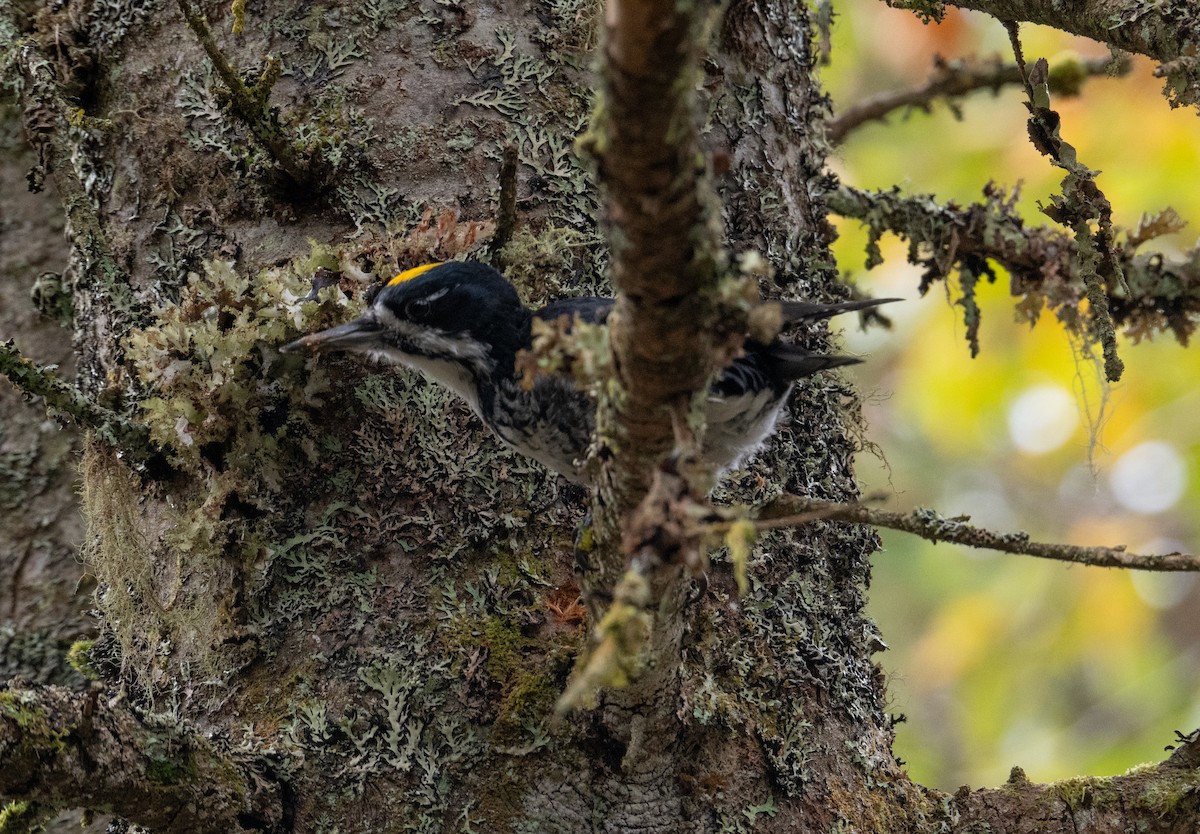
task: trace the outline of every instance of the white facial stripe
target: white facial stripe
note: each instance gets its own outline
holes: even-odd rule
[[[456,391],[478,410],[474,381],[470,379],[470,371],[478,378],[484,378],[491,374],[492,364],[485,346],[466,337],[461,338],[395,316],[387,307],[380,305],[373,308],[374,314],[385,330],[389,331],[411,346],[412,353],[392,347],[377,352],[378,356],[396,364],[403,364],[420,370]]]
[[[466,339],[458,338],[409,321],[397,320],[392,330],[410,344],[422,355],[437,357],[452,357],[471,367],[481,374],[489,373],[491,369],[486,349],[482,344]]]

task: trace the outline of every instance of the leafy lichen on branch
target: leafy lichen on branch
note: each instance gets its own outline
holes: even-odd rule
[[[709,9],[689,4],[665,5],[645,0],[610,5],[605,21],[607,33],[602,54],[602,100],[591,132],[578,143],[595,160],[611,225],[608,233],[617,298],[608,326],[614,373],[602,390],[597,419],[602,465],[593,508],[600,544],[588,553],[579,578],[585,600],[619,592],[625,594],[598,635],[591,662],[581,670],[576,684],[589,691],[599,683],[623,682],[641,650],[647,652],[649,673],[621,697],[638,711],[670,710],[670,693],[675,690],[682,624],[677,621],[678,570],[667,553],[643,560],[647,569],[633,571],[647,586],[644,604],[630,603],[631,551],[617,545],[623,518],[647,499],[659,463],[673,445],[679,408],[700,403],[717,360],[715,338],[720,278],[724,262],[718,234],[716,202],[699,152],[696,80],[699,53],[706,39]],[[648,611],[658,612],[652,630],[634,628]],[[664,733],[660,743],[670,744],[670,734]]]
[[[1093,171],[1079,161],[1076,149],[1060,135],[1060,115],[1050,108],[1049,68],[1046,59],[1038,59],[1030,69],[1025,65],[1017,24],[1007,23],[1013,50],[1025,84],[1028,97],[1026,105],[1030,113],[1028,132],[1034,147],[1067,173],[1061,184],[1062,192],[1051,197],[1051,205],[1042,207],[1042,211],[1052,219],[1072,229],[1077,246],[1078,271],[1086,289],[1089,318],[1089,338],[1102,346],[1106,380],[1114,382],[1120,379],[1125,367],[1117,354],[1116,333],[1102,281],[1115,290],[1125,290],[1125,280],[1117,252],[1111,205],[1095,181],[1099,171]]]
[[[612,226],[609,236],[617,303],[609,325],[617,378],[623,392],[612,419],[612,442],[622,451],[609,467],[610,502],[618,515],[634,506],[644,494],[654,467],[670,448],[673,437],[670,413],[679,399],[705,389],[714,364],[711,334],[716,314],[716,290],[722,264],[711,188],[702,166],[697,166],[697,116],[693,82],[706,12],[690,6],[664,7],[657,3],[633,2],[614,6],[606,20],[608,35],[604,49],[604,100],[588,146],[595,158]]]
[[[830,209],[841,216],[857,218],[869,226],[873,240],[890,231],[910,241],[909,261],[924,268],[921,292],[960,269],[979,275],[981,266],[993,262],[1009,273],[1012,295],[1019,297],[1018,316],[1033,324],[1047,304],[1068,329],[1090,338],[1088,309],[1080,303],[1088,291],[1080,265],[1079,243],[1059,230],[1044,226],[1027,226],[1015,209],[1015,196],[990,183],[984,190],[984,201],[964,206],[951,202],[940,204],[928,195],[904,195],[898,190],[871,192],[843,186],[828,195]],[[1104,260],[1097,268],[1114,325],[1136,340],[1167,329],[1185,346],[1196,326],[1196,314],[1200,312],[1200,247],[1187,252],[1181,260],[1169,260],[1159,254],[1139,254],[1136,249],[1152,236],[1179,228],[1165,220],[1169,212],[1143,221],[1142,227],[1112,245],[1113,261]],[[1124,285],[1110,279],[1112,262],[1120,265]]]
[[[1109,777],[1080,777],[1044,784],[1031,782],[1020,767],[1014,767],[1007,783],[999,787],[972,791],[964,787],[947,800],[956,821],[955,832],[1007,830],[1015,819],[1026,819],[1036,812],[1040,830],[1070,832],[1086,830],[1103,831],[1138,831],[1147,834],[1170,834],[1193,829],[1200,804],[1195,762],[1198,746],[1196,733],[1183,737],[1183,745],[1164,762],[1138,766],[1120,775]]]

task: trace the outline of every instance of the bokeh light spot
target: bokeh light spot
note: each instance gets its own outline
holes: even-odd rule
[[[1134,571],[1129,571],[1129,578],[1139,598],[1153,608],[1163,610],[1171,609],[1187,598],[1196,582],[1196,575],[1177,572],[1153,573]],[[1169,549],[1144,549],[1137,552],[1158,553],[1180,551],[1184,549],[1177,544]]]
[[[1187,482],[1186,464],[1172,444],[1161,441],[1149,441],[1132,448],[1118,459],[1110,475],[1110,483],[1114,496],[1121,505],[1134,512],[1149,514],[1163,512],[1176,504],[1183,495]]]
[[[1060,385],[1050,384],[1039,384],[1028,388],[1019,395],[1009,408],[1008,417],[1009,434],[1017,448],[1026,453],[1033,455],[1045,454],[1059,448],[1071,438],[1078,424],[1079,417],[1078,408],[1071,393]]]

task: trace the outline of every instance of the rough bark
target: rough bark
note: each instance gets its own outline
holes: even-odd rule
[[[84,533],[75,488],[78,435],[25,403],[19,391],[0,383],[0,554],[0,680],[18,676],[39,683],[82,684],[82,677],[64,661],[67,648],[92,628],[84,613],[90,604],[77,553]],[[39,363],[58,365],[61,373],[70,375],[74,362],[68,333],[60,320],[67,297],[61,289],[68,248],[60,238],[64,220],[52,185],[43,194],[30,194],[23,179],[35,160],[19,137],[19,112],[12,102],[0,104],[0,192],[5,196],[0,211],[0,337],[17,339],[27,354]]]
[[[169,721],[162,727],[150,726],[111,695],[98,690],[75,692],[59,687],[33,689],[11,684],[0,696],[0,795],[53,808],[87,808],[116,814],[158,831],[194,834],[200,831],[279,831],[291,825],[285,818],[283,791],[276,773],[255,773],[254,766],[218,749],[212,742]]]
[[[1133,830],[1157,834],[1182,834],[1194,830],[1200,810],[1200,795],[1197,791],[1200,777],[1200,738],[1194,735],[1184,741],[1163,764],[1140,766],[1121,776],[1105,779],[1082,777],[1044,785],[1029,782],[1020,768],[1014,768],[1008,782],[1000,788],[971,791],[964,787],[955,794],[952,801],[954,819],[952,830],[967,832],[985,831],[1016,832],[1035,830],[1052,834],[1075,834],[1080,831],[1119,834]]]

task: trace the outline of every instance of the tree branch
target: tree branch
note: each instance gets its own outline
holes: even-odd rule
[[[1103,354],[1106,380],[1119,381],[1125,366],[1117,351],[1117,338],[1103,282],[1115,290],[1124,289],[1124,277],[1116,250],[1116,235],[1112,220],[1111,204],[1096,182],[1098,173],[1079,161],[1076,149],[1063,138],[1060,131],[1061,119],[1058,113],[1050,108],[1049,73],[1048,63],[1044,58],[1037,60],[1031,68],[1026,66],[1017,22],[1005,22],[1027,92],[1026,106],[1030,113],[1027,128],[1031,143],[1056,166],[1067,172],[1061,184],[1061,193],[1051,196],[1050,204],[1041,210],[1053,220],[1072,229],[1075,235],[1077,268],[1085,288],[1088,305],[1087,341],[1100,344]]]
[[[645,493],[655,466],[672,447],[671,409],[705,391],[714,366],[712,332],[716,317],[715,293],[721,254],[712,219],[712,192],[699,159],[694,92],[703,23],[703,13],[688,4],[664,4],[650,0],[610,0],[605,14],[606,34],[603,56],[603,109],[589,147],[596,158],[607,209],[616,307],[608,322],[619,391],[610,398],[605,443],[617,453],[606,468],[605,500],[620,515],[634,507]]]
[[[503,250],[510,242],[516,229],[517,221],[517,189],[518,149],[514,143],[508,143],[502,148],[501,163],[499,173],[499,194],[497,212],[496,228],[488,247],[494,265],[503,272],[505,266]]]
[[[580,659],[576,680],[558,707],[562,710],[581,703],[596,683],[625,680],[637,666],[644,670],[633,687],[613,697],[607,705],[628,712],[613,727],[624,735],[634,717],[661,727],[673,720],[684,598],[673,548],[665,538],[645,550],[619,545],[627,518],[665,510],[650,483],[661,478],[658,465],[674,445],[673,414],[699,409],[716,362],[717,286],[723,255],[717,233],[715,200],[698,145],[695,94],[700,51],[705,38],[706,18],[720,8],[648,0],[609,0],[605,14],[605,39],[602,54],[602,106],[593,131],[582,143],[595,159],[607,209],[612,272],[618,298],[608,319],[614,371],[597,415],[601,465],[593,507],[596,547],[580,550],[580,585],[591,614],[600,626],[589,657]],[[616,592],[621,616],[597,617],[600,603]],[[665,731],[654,744],[669,745],[675,736]],[[646,584],[635,594],[622,577]]]
[[[305,153],[286,135],[275,114],[268,105],[268,95],[282,72],[282,64],[276,56],[268,56],[262,75],[253,86],[247,85],[217,45],[204,14],[192,0],[177,0],[180,10],[228,91],[231,110],[272,157],[293,184],[323,189],[331,178],[332,168],[319,152]]]
[[[38,163],[28,176],[31,190],[40,191],[47,170],[53,171],[69,226],[68,236],[82,257],[82,267],[71,289],[73,295],[82,290],[89,290],[109,297],[107,303],[126,315],[131,314],[137,305],[128,283],[128,274],[117,263],[92,198],[88,195],[73,161],[75,150],[69,138],[71,115],[52,66],[33,44],[27,42],[17,50],[16,59],[23,80],[21,92],[26,120],[26,134],[38,157]]]
[[[904,196],[896,189],[886,192],[870,192],[842,186],[827,196],[830,209],[841,216],[859,218],[871,228],[867,267],[880,262],[876,242],[885,230],[910,241],[909,262],[925,268],[920,289],[923,294],[935,280],[945,279],[952,270],[970,270],[974,276],[990,273],[989,260],[1003,267],[1010,274],[1012,295],[1024,297],[1016,311],[1032,324],[1047,304],[1068,327],[1084,334],[1087,323],[1078,303],[1088,293],[1080,268],[1076,241],[1056,229],[1043,226],[1027,227],[1014,208],[1016,197],[991,184],[984,189],[985,201],[963,207],[951,202],[942,206],[929,195]],[[1191,249],[1181,261],[1169,261],[1159,254],[1137,254],[1135,249],[1145,239],[1139,230],[1114,246],[1115,257],[1124,277],[1124,286],[1118,285],[1106,259],[1096,267],[1104,282],[1109,311],[1115,324],[1136,338],[1169,329],[1184,346],[1196,327],[1196,314],[1200,313],[1200,249]],[[1143,226],[1171,226],[1169,209],[1160,216],[1143,220]]]
[[[154,452],[147,429],[119,414],[92,401],[80,389],[57,376],[51,368],[41,366],[22,356],[12,340],[0,343],[0,374],[9,379],[15,387],[28,397],[42,397],[48,411],[69,417],[82,428],[90,429],[104,442],[133,456],[141,461]]]
[[[56,808],[86,808],[114,814],[158,832],[280,832],[285,816],[281,785],[254,765],[225,754],[200,735],[149,726],[127,708],[96,690],[80,693],[59,687],[31,688],[12,686],[0,694],[0,795]]]
[[[949,61],[939,56],[935,60],[934,71],[926,82],[916,87],[882,93],[851,105],[834,116],[825,126],[830,142],[839,143],[852,131],[871,121],[883,121],[895,111],[904,108],[915,108],[928,111],[936,99],[960,97],[981,90],[989,89],[997,93],[1002,86],[1023,84],[1020,68],[1014,63],[1002,63],[998,57],[987,62],[972,58]],[[1067,97],[1078,95],[1087,77],[1102,75],[1126,75],[1133,64],[1125,54],[1118,58],[1111,57],[1081,60],[1073,58],[1059,62],[1050,70],[1050,92]]]
[[[1194,733],[1162,764],[1139,766],[1122,775],[1108,778],[1081,777],[1045,784],[1030,783],[1021,768],[1014,767],[1007,783],[1001,787],[971,791],[965,786],[948,799],[953,823],[950,830],[956,832],[988,831],[999,834],[1029,830],[1031,816],[1036,813],[1036,829],[1045,834],[1077,834],[1084,831],[1096,833],[1137,831],[1146,834],[1177,834],[1194,831],[1200,808],[1200,783],[1196,769],[1200,756],[1199,736]]]
[[[1189,2],[1146,3],[1139,0],[1082,0],[1066,4],[1053,0],[951,0],[950,5],[987,13],[1002,21],[1026,22],[1046,25],[1107,44],[1119,50],[1146,55],[1161,62],[1155,73],[1166,80],[1164,91],[1173,106],[1200,104],[1200,8]],[[894,7],[912,10],[923,18],[940,20],[947,4],[939,0],[887,0]]]
[[[867,524],[914,534],[935,543],[944,541],[967,546],[1091,566],[1165,572],[1200,572],[1200,556],[1178,553],[1155,555],[1130,553],[1122,547],[1091,547],[1031,541],[1026,533],[998,533],[968,524],[969,517],[947,518],[929,509],[919,508],[907,513],[878,510],[856,503],[837,503],[788,495],[766,506],[754,524],[757,530],[796,526],[820,519]]]

